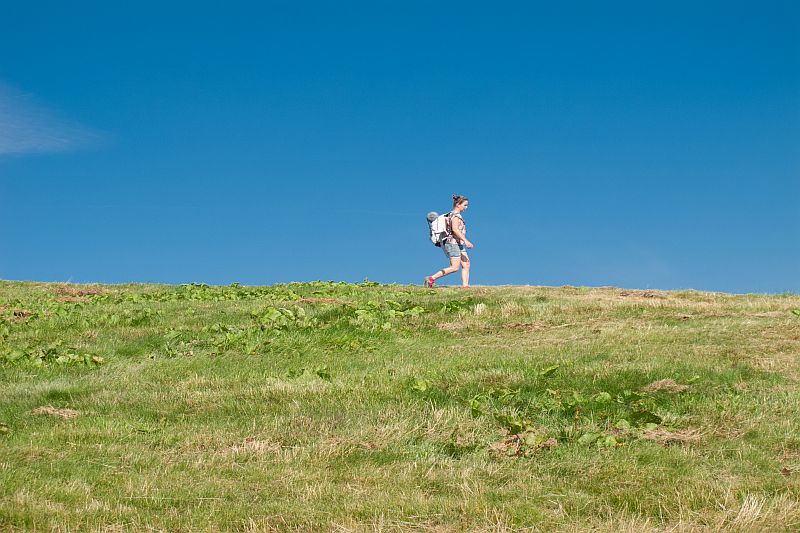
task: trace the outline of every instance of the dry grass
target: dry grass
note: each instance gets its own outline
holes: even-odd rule
[[[653,382],[642,388],[642,391],[650,393],[661,392],[678,393],[686,391],[690,389],[690,386],[676,383],[674,379],[664,379]]]
[[[671,445],[678,444],[683,445],[699,443],[702,437],[702,433],[698,430],[694,429],[688,429],[672,431],[661,429],[656,429],[643,432],[642,439],[653,441],[662,445]]]
[[[106,294],[109,292],[106,288],[99,286],[68,286],[56,286],[53,292],[58,295],[72,297],[81,297]]]
[[[43,406],[35,408],[31,412],[32,415],[46,415],[63,418],[64,419],[70,419],[78,417],[81,413],[77,410],[66,408],[57,408],[50,406]]]

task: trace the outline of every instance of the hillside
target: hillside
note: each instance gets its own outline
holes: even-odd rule
[[[663,531],[748,530],[797,531],[800,525],[800,297],[627,290],[608,288],[484,287],[471,290],[315,282],[261,287],[230,286],[84,285],[0,282],[0,530],[121,531],[460,530]]]

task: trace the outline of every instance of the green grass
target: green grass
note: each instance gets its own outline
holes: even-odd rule
[[[109,287],[0,281],[0,530],[82,531],[463,530],[620,531],[795,531],[800,529],[800,314],[800,295],[772,296],[577,288],[504,287],[463,290],[316,282],[262,287],[118,285]]]

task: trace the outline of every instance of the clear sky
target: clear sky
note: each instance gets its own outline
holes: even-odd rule
[[[445,264],[444,255],[427,241],[426,212],[447,210],[454,192],[471,198],[465,218],[473,249],[473,284],[611,285],[635,288],[689,288],[738,292],[800,292],[800,3],[796,2],[371,2],[13,2],[3,6],[0,36],[0,279],[80,282],[187,282],[263,284],[319,279],[415,283]]]

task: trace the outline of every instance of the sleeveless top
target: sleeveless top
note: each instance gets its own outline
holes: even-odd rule
[[[461,224],[460,229],[465,238],[466,236],[466,225],[463,218],[461,214],[451,211],[449,215],[451,222],[450,221],[451,227],[455,220],[453,219],[458,218]],[[457,242],[459,242],[458,238],[453,233],[452,235],[452,239]],[[451,231],[452,232],[452,228]]]

